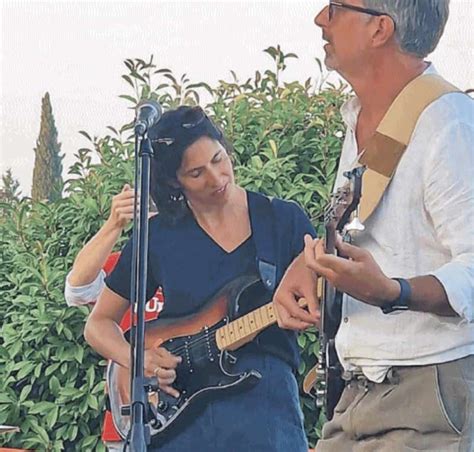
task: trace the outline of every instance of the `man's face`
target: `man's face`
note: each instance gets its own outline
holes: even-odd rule
[[[367,61],[370,39],[368,22],[373,18],[371,16],[360,12],[333,5],[324,7],[314,19],[315,24],[321,28],[323,40],[328,42],[324,45],[325,55],[325,63],[328,69],[335,70],[347,78],[356,71],[360,71]],[[360,7],[364,7],[363,0],[343,0],[339,3]]]

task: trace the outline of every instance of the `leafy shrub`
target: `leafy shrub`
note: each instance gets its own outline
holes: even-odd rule
[[[109,126],[110,134],[103,137],[91,137],[82,130],[91,147],[77,150],[76,161],[69,170],[70,179],[66,183],[66,197],[53,203],[34,202],[28,199],[0,206],[4,213],[0,219],[0,291],[0,309],[3,314],[0,338],[0,424],[20,425],[21,433],[0,438],[11,445],[42,450],[104,450],[99,438],[104,401],[104,362],[85,343],[81,334],[89,308],[68,309],[63,298],[63,282],[77,252],[98,229],[109,212],[111,198],[127,182],[133,181],[133,143],[130,123],[118,129]],[[283,53],[280,48],[269,47],[266,51],[276,63],[275,71],[256,72],[253,78],[241,83],[232,71],[232,81],[220,81],[214,89],[205,83],[191,83],[186,74],[177,79],[169,69],[157,69],[152,60],[130,59],[124,61],[128,72],[122,76],[134,93],[121,96],[134,106],[142,98],[154,98],[168,108],[183,104],[197,104],[206,96],[209,100],[206,111],[223,129],[235,148],[237,181],[246,188],[297,201],[310,215],[316,226],[320,225],[323,208],[327,202],[334,179],[343,128],[338,111],[345,96],[345,86],[329,86],[317,90],[317,81],[282,83],[280,77],[286,66],[286,60],[297,56]],[[301,376],[314,364],[318,346],[317,331],[307,331],[298,337],[304,361],[299,371]],[[315,410],[313,401],[302,395],[306,430],[312,445],[317,439],[322,418]]]

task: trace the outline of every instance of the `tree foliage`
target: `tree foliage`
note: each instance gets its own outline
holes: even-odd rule
[[[47,91],[42,100],[40,130],[35,150],[35,161],[33,173],[32,194],[32,198],[37,201],[45,200],[54,201],[60,199],[63,187],[62,172],[62,157],[60,154],[61,146],[58,140],[58,135],[54,119],[49,93]]]
[[[5,173],[1,177],[1,182],[2,186],[0,189],[0,223],[6,214],[5,206],[12,206],[20,200],[21,193],[20,189],[20,185],[17,179],[14,178],[12,172],[11,168],[8,168]]]
[[[66,274],[80,248],[98,229],[109,213],[111,197],[125,184],[134,180],[132,123],[117,128],[109,127],[109,133],[101,137],[92,137],[85,131],[80,132],[89,144],[76,152],[76,160],[69,170],[70,179],[66,181],[66,197],[52,202],[24,199],[14,206],[9,206],[5,222],[0,225],[0,291],[0,307],[3,317],[0,333],[0,424],[20,425],[22,433],[1,438],[11,445],[44,450],[104,450],[99,439],[101,415],[104,408],[103,375],[105,363],[85,344],[82,334],[88,308],[67,308],[62,293]],[[345,96],[344,86],[327,85],[319,90],[320,80],[308,78],[305,83],[281,81],[288,58],[294,58],[294,54],[284,54],[278,46],[265,50],[275,64],[275,70],[256,71],[253,77],[242,81],[231,71],[230,80],[221,80],[214,88],[205,82],[193,83],[186,74],[177,77],[170,69],[156,67],[152,59],[125,59],[126,73],[122,76],[132,92],[121,96],[133,107],[143,98],[153,98],[169,109],[181,104],[198,104],[207,99],[206,111],[223,129],[235,148],[235,165],[238,182],[246,188],[298,201],[318,226],[334,180],[343,127],[338,111]],[[315,330],[299,335],[303,359],[300,377],[314,364],[319,345]],[[306,430],[312,445],[317,439],[323,417],[315,410],[313,401],[302,395]]]
[[[0,190],[0,200],[3,202],[11,203],[19,200],[21,194],[20,185],[17,179],[13,177],[11,168],[8,168],[5,173],[1,177],[2,183],[2,187]]]
[[[15,202],[19,201],[21,194],[20,185],[18,180],[13,176],[11,168],[8,168],[5,172],[1,177],[2,186],[0,189],[0,202],[11,204]]]

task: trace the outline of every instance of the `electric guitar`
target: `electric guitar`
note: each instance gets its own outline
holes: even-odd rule
[[[321,315],[320,328],[320,346],[317,365],[310,371],[305,379],[304,386],[305,392],[315,395],[317,408],[324,407],[327,419],[332,419],[334,411],[344,388],[344,381],[342,377],[342,366],[339,361],[335,346],[335,338],[341,322],[342,312],[342,293],[322,277],[322,284],[320,304]],[[344,241],[350,241],[351,233],[365,229],[356,216],[349,224],[351,216],[357,208],[361,199],[362,176],[366,168],[361,166],[343,174],[349,181],[332,195],[331,202],[324,214],[325,240],[325,253],[337,255],[337,251],[335,246],[337,234],[341,234]]]
[[[153,348],[160,339],[164,341],[160,346],[183,359],[176,369],[177,377],[173,385],[181,393],[178,399],[154,388],[150,388],[149,397],[150,406],[149,423],[153,444],[162,444],[179,432],[185,421],[191,422],[206,401],[224,392],[244,390],[255,385],[261,377],[260,373],[254,370],[238,373],[232,372],[232,363],[236,360],[230,353],[252,340],[258,333],[277,322],[277,318],[273,303],[269,302],[270,296],[257,276],[243,276],[229,283],[222,289],[195,314],[176,319],[160,318],[146,323],[145,340],[145,349]],[[125,439],[130,429],[130,415],[128,406],[130,402],[130,389],[129,370],[111,361],[107,373],[107,381],[111,412],[115,427],[121,436]],[[261,307],[239,317],[239,306],[245,306],[249,300]]]

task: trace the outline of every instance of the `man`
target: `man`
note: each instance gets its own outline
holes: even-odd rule
[[[474,451],[474,262],[474,112],[472,100],[462,93],[452,92],[441,96],[423,110],[393,176],[379,203],[352,244],[338,243],[339,257],[325,254],[323,241],[305,239],[305,249],[288,270],[274,298],[279,314],[279,325],[286,328],[302,329],[317,322],[320,314],[315,296],[315,275],[322,276],[344,294],[341,323],[336,338],[336,350],[345,371],[346,386],[332,419],[324,427],[316,451],[396,451],[419,450]],[[348,0],[341,2],[332,1],[314,19],[322,31],[327,67],[335,70],[349,82],[356,95],[343,106],[342,112],[347,128],[336,186],[343,185],[342,174],[366,147],[397,96],[419,76],[437,72],[424,58],[436,48],[448,18],[449,0]],[[300,297],[308,298],[309,312],[298,307],[296,300]]]

